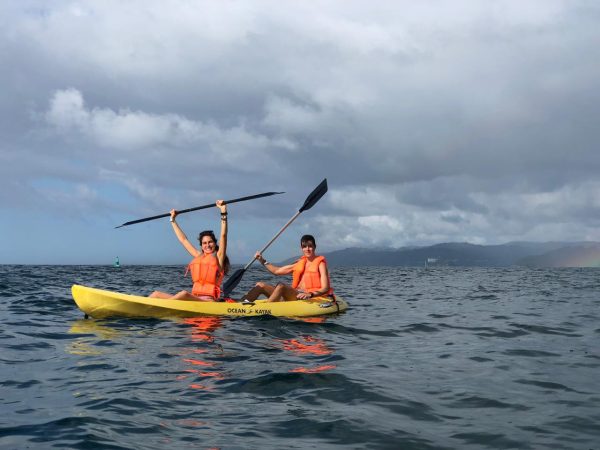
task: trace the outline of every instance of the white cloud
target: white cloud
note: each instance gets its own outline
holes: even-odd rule
[[[192,146],[205,148],[202,157],[209,166],[213,167],[219,164],[237,164],[245,170],[257,170],[265,160],[272,149],[293,150],[296,146],[291,140],[270,137],[249,131],[242,125],[237,125],[224,130],[214,123],[206,123],[191,120],[176,114],[151,114],[140,111],[122,110],[116,111],[104,108],[87,108],[80,92],[73,88],[57,91],[53,94],[46,117],[47,122],[64,134],[75,133],[79,134],[96,145],[113,150],[135,152],[158,148],[187,149]]]
[[[600,221],[600,184],[596,181],[574,182],[552,192],[481,192],[471,194],[474,201],[486,207],[483,211],[457,208],[448,193],[440,191],[446,183],[437,183],[440,188],[439,195],[446,195],[445,201],[433,207],[426,202],[406,203],[404,193],[413,190],[411,184],[388,186],[368,186],[357,189],[336,189],[329,193],[329,201],[335,211],[344,212],[331,224],[329,220],[321,222],[321,229],[333,246],[363,246],[367,243],[397,247],[407,245],[454,241],[464,241],[474,243],[499,243],[516,240],[561,240],[596,239],[600,236],[597,225]],[[431,189],[428,193],[436,196],[436,189]],[[457,192],[457,202],[462,194]],[[414,183],[419,187],[423,183]],[[335,231],[328,231],[329,226]]]
[[[116,112],[108,109],[95,109],[89,110],[85,108],[83,97],[79,91],[73,88],[55,92],[50,102],[50,108],[46,115],[48,122],[56,127],[61,131],[67,133],[74,131],[79,132],[104,147],[110,147],[122,150],[135,150],[150,146],[162,145],[176,138],[181,139],[185,137],[190,127],[186,120],[176,116],[159,116],[125,110]]]

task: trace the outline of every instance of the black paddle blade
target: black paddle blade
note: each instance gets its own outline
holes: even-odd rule
[[[300,209],[299,212],[305,211],[313,207],[323,196],[327,192],[328,188],[327,183],[327,179],[324,179],[309,195]]]
[[[238,284],[241,280],[245,272],[245,269],[238,269],[223,285],[223,296],[228,297],[229,295]]]

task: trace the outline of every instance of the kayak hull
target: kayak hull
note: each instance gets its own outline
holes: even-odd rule
[[[74,284],[71,289],[73,298],[78,307],[88,316],[99,319],[119,317],[142,318],[160,318],[210,316],[251,316],[270,315],[280,317],[311,317],[337,313],[347,310],[348,306],[344,300],[338,297],[336,303],[331,302],[327,297],[285,302],[267,303],[264,299],[255,301],[254,305],[248,305],[237,302],[212,302],[160,299],[114,292]]]

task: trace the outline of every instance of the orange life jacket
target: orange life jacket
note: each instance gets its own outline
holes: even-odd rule
[[[292,288],[296,289],[302,282],[302,289],[307,292],[315,292],[321,290],[321,279],[319,269],[320,262],[327,264],[324,256],[318,256],[310,263],[306,257],[307,256],[303,256],[294,264]],[[327,272],[328,279],[330,288],[328,292],[322,295],[333,295],[333,291],[329,277],[329,273]]]
[[[221,296],[221,284],[225,275],[220,269],[218,260],[215,254],[204,254],[194,258],[188,265],[186,272],[190,272],[193,283],[192,294],[198,296],[209,296],[216,300]]]

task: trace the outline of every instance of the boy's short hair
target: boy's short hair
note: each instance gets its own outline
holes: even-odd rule
[[[301,247],[302,246],[310,241],[314,246],[316,249],[316,241],[314,237],[315,236],[310,235],[306,234],[308,235],[303,235],[300,240]]]

